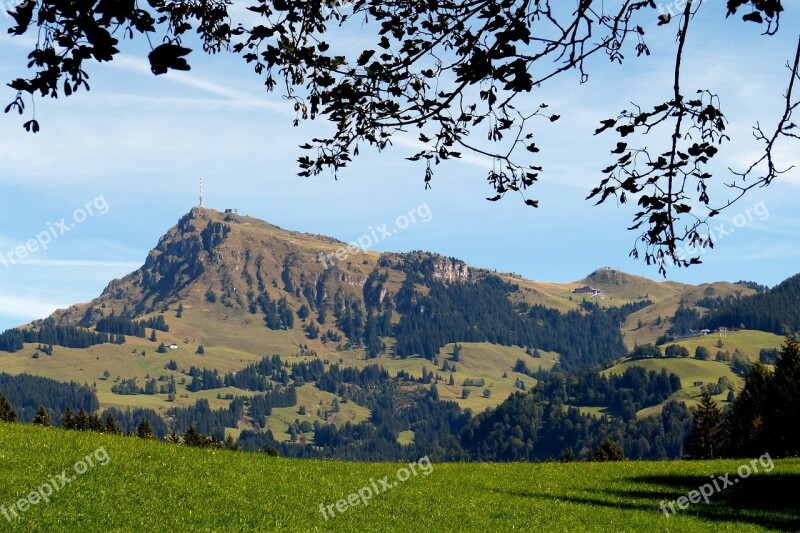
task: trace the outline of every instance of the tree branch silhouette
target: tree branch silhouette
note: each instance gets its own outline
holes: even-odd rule
[[[580,84],[588,80],[590,58],[605,56],[611,62],[622,63],[627,53],[650,55],[644,29],[658,7],[653,0],[623,0],[612,5],[599,0],[554,1],[506,0],[354,0],[350,3],[297,0],[251,0],[247,8],[256,19],[232,20],[229,0],[173,0],[70,2],[55,0],[29,0],[9,11],[16,24],[8,31],[13,35],[35,34],[36,43],[28,58],[33,75],[20,77],[8,84],[17,94],[6,110],[25,114],[27,98],[69,96],[89,86],[88,63],[113,61],[125,40],[146,36],[150,50],[148,57],[153,74],[190,69],[191,44],[198,39],[205,54],[228,52],[242,56],[270,92],[280,88],[296,112],[293,125],[323,117],[333,130],[300,146],[307,152],[298,159],[300,176],[310,177],[329,170],[334,176],[367,146],[383,152],[396,136],[412,133],[423,146],[407,158],[424,163],[424,187],[432,186],[435,167],[468,152],[493,161],[486,179],[492,193],[488,199],[497,202],[509,192],[521,195],[526,205],[539,206],[529,195],[545,170],[536,162],[540,150],[534,139],[561,115],[531,96],[545,83],[574,74]],[[645,110],[638,106],[604,122],[596,134],[613,128],[623,139],[611,153],[617,157],[591,195],[602,203],[612,196],[622,204],[635,197],[640,208],[630,229],[641,232],[631,254],[657,266],[664,275],[668,264],[688,267],[699,259],[682,257],[682,244],[714,246],[700,231],[707,221],[755,186],[766,185],[783,172],[775,163],[774,149],[779,139],[798,139],[791,116],[797,105],[793,94],[797,73],[797,60],[786,96],[786,111],[774,135],[766,135],[757,124],[754,136],[765,144],[764,156],[729,185],[738,195],[717,209],[710,208],[706,182],[712,177],[707,165],[727,138],[718,96],[705,88],[690,99],[681,86],[681,64],[689,49],[686,39],[692,18],[703,5],[702,0],[687,1],[678,23],[673,91],[667,100]],[[741,19],[765,26],[765,36],[779,31],[782,0],[727,0],[727,16],[747,11]],[[338,49],[339,37],[349,30],[375,41],[372,47],[359,50]],[[629,141],[646,135],[667,141],[662,151],[628,147]],[[34,133],[41,129],[34,113],[22,126]],[[765,163],[768,169],[753,183],[742,184]],[[657,17],[658,26],[668,26],[674,17],[664,13]]]

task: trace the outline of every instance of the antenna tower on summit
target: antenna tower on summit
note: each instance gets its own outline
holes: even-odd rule
[[[200,194],[199,199],[200,201],[199,205],[200,207],[204,207],[203,193],[203,179],[204,178],[200,177]]]

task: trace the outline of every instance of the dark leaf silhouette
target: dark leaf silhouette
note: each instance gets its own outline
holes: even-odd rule
[[[191,51],[190,49],[169,43],[165,43],[155,48],[148,56],[151,64],[151,71],[157,75],[167,73],[170,69],[184,71],[189,71],[190,67],[187,61],[183,56],[188,55]]]
[[[210,0],[66,2],[62,0],[29,0],[13,8],[11,34],[34,37],[25,74],[8,83],[17,93],[5,110],[33,114],[22,121],[26,131],[39,131],[33,105],[26,107],[22,98],[70,96],[88,87],[90,64],[115,60],[126,41],[141,36],[159,44],[148,55],[153,74],[190,70],[184,38],[198,39],[205,54],[231,51],[247,63],[268,91],[281,90],[295,113],[292,125],[322,117],[332,125],[332,133],[302,145],[306,155],[298,157],[299,176],[314,176],[330,170],[335,178],[366,145],[385,151],[396,132],[415,132],[425,146],[405,157],[422,164],[424,188],[431,188],[437,166],[468,152],[493,163],[486,181],[495,202],[508,191],[521,192],[536,185],[544,169],[533,160],[541,150],[532,140],[563,116],[544,102],[520,105],[520,97],[535,98],[539,87],[557,80],[587,82],[596,57],[622,64],[628,54],[649,55],[648,31],[659,5],[652,0],[618,2],[582,1],[565,10],[560,1],[396,2],[356,0],[345,9],[331,9],[330,2],[262,1],[247,7],[249,17],[240,17],[226,0]],[[787,90],[775,90],[786,99],[785,111],[773,133],[755,127],[756,140],[763,143],[764,156],[743,172],[733,171],[733,197],[713,205],[707,183],[712,177],[708,166],[728,137],[719,99],[712,90],[686,91],[682,84],[682,62],[692,49],[687,38],[699,10],[724,9],[713,2],[678,2],[681,13],[663,12],[656,19],[660,27],[674,22],[675,79],[666,86],[649,86],[643,95],[664,94],[664,100],[635,106],[600,122],[595,134],[613,130],[623,138],[649,136],[639,150],[617,141],[611,164],[604,163],[602,181],[589,197],[645,204],[632,218],[647,262],[665,273],[667,261],[685,267],[692,262],[675,254],[681,241],[694,241],[708,218],[729,207],[752,188],[769,184],[785,170],[778,167],[772,150],[779,139],[798,139],[791,113],[798,108],[800,44]],[[727,16],[741,13],[743,20],[760,23],[766,35],[777,33],[784,8],[782,0],[726,0]],[[348,30],[371,42],[362,49],[342,50],[327,44]],[[680,217],[693,205],[688,225]]]

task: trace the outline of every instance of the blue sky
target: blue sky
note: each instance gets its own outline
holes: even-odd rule
[[[92,91],[56,101],[36,100],[36,110],[43,129],[37,136],[23,132],[18,115],[0,115],[0,253],[7,254],[44,232],[60,234],[40,249],[6,267],[0,258],[0,330],[44,316],[57,308],[96,297],[110,280],[138,268],[160,236],[197,202],[198,177],[204,176],[207,207],[232,208],[289,229],[320,233],[351,241],[425,203],[430,210],[431,221],[414,223],[374,248],[395,251],[423,249],[462,259],[473,265],[516,272],[530,279],[571,282],[604,265],[657,279],[657,270],[627,257],[636,235],[626,230],[635,206],[594,206],[583,199],[598,181],[616,138],[591,135],[599,122],[635,102],[650,106],[669,96],[674,34],[653,24],[646,27],[653,54],[650,58],[629,58],[622,67],[601,60],[591,65],[589,84],[581,85],[570,75],[540,89],[529,102],[545,101],[564,118],[536,137],[545,173],[533,196],[541,201],[539,210],[526,207],[514,196],[495,204],[485,201],[487,162],[474,157],[437,168],[432,191],[423,190],[423,167],[405,160],[414,144],[402,139],[383,155],[367,150],[335,180],[329,174],[310,179],[296,177],[298,145],[327,130],[324,122],[292,127],[292,108],[276,94],[265,94],[260,81],[238,57],[224,54],[212,57],[191,54],[192,72],[152,77],[138,45],[124,48],[122,57],[109,64],[90,66]],[[724,19],[725,2],[710,0],[690,32],[684,87],[712,88],[720,95],[733,139],[718,157],[717,170],[722,177],[727,166],[740,168],[758,152],[749,132],[754,123],[772,124],[778,119],[788,72],[784,65],[793,54],[800,20],[796,11],[784,18],[782,31],[773,38],[759,36],[758,27]],[[800,271],[800,216],[797,209],[800,175],[794,170],[768,188],[757,190],[718,220],[736,231],[720,237],[714,250],[703,254],[704,264],[688,269],[671,269],[669,279],[693,283],[746,279],[772,285]],[[0,15],[0,79],[10,81],[24,69],[27,40],[5,36],[11,20]],[[798,144],[780,149],[785,163],[800,163]],[[1,88],[0,99],[4,105],[15,96],[10,88]],[[63,218],[71,228],[61,236],[58,223]]]

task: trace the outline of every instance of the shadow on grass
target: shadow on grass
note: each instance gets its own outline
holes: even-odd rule
[[[760,474],[751,476],[727,488],[721,480],[717,482],[722,490],[711,495],[707,505],[703,499],[682,511],[673,503],[677,515],[691,515],[708,521],[749,523],[759,526],[782,531],[800,531],[800,498],[798,492],[800,481],[800,474]],[[653,475],[618,479],[615,484],[622,483],[631,487],[624,490],[595,488],[584,491],[585,496],[571,496],[564,494],[545,494],[526,491],[509,491],[501,489],[495,491],[520,497],[564,501],[585,505],[625,510],[651,512],[665,515],[660,506],[662,501],[668,504],[712,481],[710,476]],[[734,481],[735,475],[730,475],[730,481]]]

